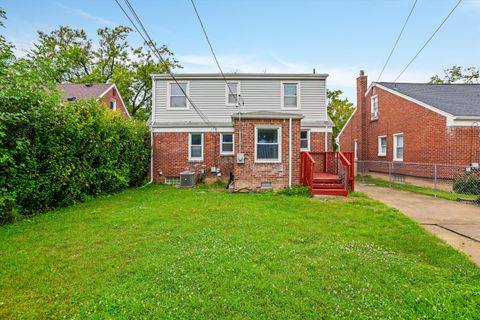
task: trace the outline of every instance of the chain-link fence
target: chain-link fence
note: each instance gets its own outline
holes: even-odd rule
[[[447,197],[451,199],[475,202],[480,203],[480,167],[477,163],[463,166],[459,165],[439,164],[381,161],[356,161],[356,174],[359,178],[357,180],[368,182],[372,182],[404,185],[403,189],[408,189],[410,185],[413,191],[418,191],[436,196]]]

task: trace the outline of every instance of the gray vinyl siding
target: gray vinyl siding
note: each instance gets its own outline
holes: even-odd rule
[[[323,121],[327,120],[326,109],[326,93],[325,80],[302,80],[298,81],[292,80],[285,81],[268,79],[243,79],[241,80],[228,80],[240,83],[240,92],[245,104],[240,108],[242,112],[265,111],[281,111],[302,114],[305,122],[316,121]],[[232,114],[239,111],[233,106],[226,106],[226,86],[223,80],[199,80],[180,80],[189,83],[189,96],[195,104],[206,116],[211,122],[220,123],[230,123]],[[155,84],[155,94],[154,98],[155,122],[157,126],[163,123],[174,123],[201,122],[200,118],[192,107],[188,109],[177,109],[167,108],[167,84],[171,81],[156,79]],[[281,109],[281,86],[281,82],[300,82],[300,99],[301,105],[299,109]]]

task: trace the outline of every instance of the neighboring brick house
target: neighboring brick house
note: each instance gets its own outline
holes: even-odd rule
[[[94,99],[101,100],[107,108],[113,111],[121,112],[126,119],[131,117],[115,84],[92,84],[88,83],[86,84],[57,84],[57,88],[63,95],[63,99],[69,101],[85,99]]]
[[[280,189],[300,183],[300,150],[308,150],[318,152],[331,151],[332,123],[327,114],[326,85],[327,74],[234,74],[225,74],[228,86],[220,74],[179,74],[175,75],[179,85],[168,75],[153,75],[153,97],[152,116],[149,122],[152,131],[153,157],[151,174],[154,182],[177,182],[182,171],[192,171],[198,176],[202,174],[209,178],[221,177],[227,180],[232,174],[234,178],[233,188],[237,189],[254,190],[267,188]],[[179,84],[194,104],[194,107],[180,89]],[[195,108],[203,114],[205,119],[199,116]]]
[[[362,70],[357,80],[357,107],[341,131],[337,139],[341,151],[353,151],[358,161],[393,161],[399,164],[408,162],[413,163],[442,164],[465,166],[480,162],[480,84],[438,84],[373,82],[367,89],[367,78]],[[431,173],[417,172],[412,175],[427,176]]]

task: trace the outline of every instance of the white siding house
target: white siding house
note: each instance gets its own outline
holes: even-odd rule
[[[243,103],[240,107],[240,112],[245,113],[259,111],[285,112],[303,115],[302,128],[319,128],[332,127],[327,115],[326,82],[327,74],[225,74],[228,82],[235,83],[239,94]],[[175,76],[179,83],[184,84],[184,89],[193,102],[205,115],[208,119],[218,127],[231,127],[232,123],[231,116],[239,111],[237,107],[229,102],[228,97],[229,90],[220,74],[177,74]],[[171,76],[162,74],[153,76],[153,86],[154,94],[152,112],[153,128],[194,127],[207,126],[187,100],[185,108],[171,106],[172,86],[177,87]],[[285,84],[296,84],[297,107],[288,106],[288,92],[284,92]],[[291,86],[287,91],[295,90]]]

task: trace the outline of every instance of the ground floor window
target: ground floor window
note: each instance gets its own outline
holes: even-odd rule
[[[394,136],[393,134],[394,151],[393,160],[396,161],[403,161],[404,155],[404,135],[402,134],[395,134]]]
[[[220,136],[220,154],[223,155],[233,155],[234,151],[234,142],[233,133],[221,133]]]
[[[309,151],[310,149],[310,131],[308,130],[301,130],[300,143],[300,147],[301,151]]]
[[[281,162],[281,127],[255,127],[255,161],[260,162]]]
[[[379,136],[378,139],[378,156],[386,156],[387,150],[387,137],[385,136]]]
[[[189,136],[189,160],[195,161],[199,161],[203,160],[203,134],[201,133],[190,133]]]

